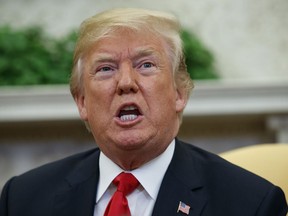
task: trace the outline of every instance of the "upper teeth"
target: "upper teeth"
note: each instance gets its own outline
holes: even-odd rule
[[[134,106],[127,106],[122,109],[126,111],[138,109]]]

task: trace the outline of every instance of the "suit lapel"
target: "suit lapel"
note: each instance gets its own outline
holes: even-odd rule
[[[203,175],[203,168],[199,162],[193,156],[193,151],[184,144],[177,140],[176,139],[175,151],[171,162],[164,177],[154,208],[152,216],[160,216],[165,215],[174,216],[188,215],[181,212],[182,211],[177,212],[180,201],[184,203],[190,207],[189,216],[197,216],[201,215],[201,212],[205,205],[207,198],[205,191]]]
[[[70,174],[67,178],[66,181],[55,197],[54,202],[54,209],[53,216],[75,216],[73,215],[93,216],[94,209],[96,200],[96,195],[97,185],[99,177],[99,151],[96,151],[81,162]]]
[[[204,169],[199,161],[194,157],[193,150],[181,142],[176,140],[175,152],[162,182],[153,211],[152,216],[160,216],[165,215],[174,216],[180,216],[185,214],[177,211],[180,201],[190,206],[189,216],[200,216],[207,200],[207,196],[204,185]],[[53,200],[54,206],[53,216],[75,216],[73,215],[93,216],[95,204],[98,180],[99,178],[99,150],[98,150],[83,160],[71,173],[67,178],[63,186],[55,196],[55,199]]]

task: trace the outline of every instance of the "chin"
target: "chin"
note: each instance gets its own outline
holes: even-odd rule
[[[149,142],[150,138],[150,136],[144,136],[143,134],[139,136],[139,132],[138,134],[133,136],[133,134],[129,134],[126,136],[121,136],[117,138],[114,142],[120,147],[127,150],[133,150],[142,148],[145,144]]]

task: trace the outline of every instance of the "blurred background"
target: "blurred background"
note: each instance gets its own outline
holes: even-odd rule
[[[142,0],[84,0],[80,1],[32,0],[0,0],[0,189],[9,178],[41,165],[96,146],[92,137],[86,130],[78,115],[76,106],[69,92],[68,81],[76,32],[79,26],[84,19],[106,9],[117,7],[138,7],[162,10],[174,13],[180,20],[183,26],[182,35],[186,52],[188,69],[195,82],[195,88],[185,111],[183,123],[179,134],[180,138],[217,154],[231,149],[263,143],[288,143],[288,0],[223,0],[219,1],[209,0],[172,0],[168,1]]]

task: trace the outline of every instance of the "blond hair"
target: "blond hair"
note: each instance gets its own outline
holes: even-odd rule
[[[185,60],[182,48],[182,41],[180,36],[181,28],[180,24],[176,18],[176,17],[168,13],[157,11],[143,9],[129,8],[123,8],[121,9],[112,9],[98,14],[87,19],[81,24],[79,34],[74,53],[73,66],[70,82],[70,90],[74,98],[83,91],[81,63],[85,54],[93,44],[102,38],[107,36],[120,28],[124,28],[137,31],[148,31],[162,37],[168,45],[167,53],[171,59],[176,87],[185,92],[185,95],[188,99],[190,91],[193,87],[193,84],[187,71]]]

